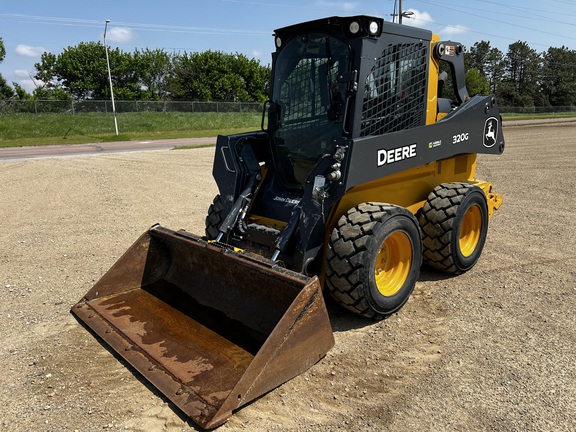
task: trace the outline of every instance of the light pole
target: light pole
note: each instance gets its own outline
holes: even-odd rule
[[[106,40],[107,26],[110,21],[108,18],[105,23],[104,37],[104,41],[106,57],[107,66],[109,81],[111,96],[112,106],[114,121],[115,131],[115,135],[118,136],[118,127],[117,123],[115,105],[113,89],[111,74],[107,43]]]
[[[411,18],[414,14],[414,12],[410,11],[408,11],[404,12],[403,9],[402,0],[396,0],[394,6],[394,13],[392,14],[393,18],[393,22],[396,22],[396,15],[399,19],[399,23],[402,24],[402,19],[405,18]],[[399,4],[399,9],[398,14],[396,14],[396,5]]]

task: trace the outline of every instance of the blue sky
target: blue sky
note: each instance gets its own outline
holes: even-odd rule
[[[17,82],[29,91],[33,90],[34,63],[38,62],[43,50],[57,54],[67,47],[90,41],[102,41],[105,20],[110,19],[107,37],[109,45],[125,51],[132,51],[136,48],[159,48],[172,52],[215,50],[234,53],[239,52],[268,64],[274,47],[272,35],[274,29],[299,22],[326,16],[363,14],[381,16],[390,22],[395,0],[169,0],[165,1],[131,0],[99,0],[95,1],[69,0],[40,1],[36,0],[4,0],[0,10],[0,36],[4,42],[7,53],[5,60],[0,65],[0,72],[8,82]],[[546,51],[550,46],[576,49],[576,0],[493,0],[403,0],[403,8],[415,12],[415,20],[404,20],[405,24],[423,27],[441,35],[442,39],[453,39],[469,47],[478,41],[486,40],[506,53],[509,44],[519,40],[525,41],[538,52]]]

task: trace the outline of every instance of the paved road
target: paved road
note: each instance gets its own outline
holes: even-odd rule
[[[122,153],[165,150],[173,148],[177,146],[188,146],[208,144],[215,144],[217,138],[213,137],[199,138],[169,139],[147,141],[130,141],[108,142],[83,144],[35,146],[0,148],[0,162],[27,160],[34,159],[55,158],[98,155],[116,153]]]

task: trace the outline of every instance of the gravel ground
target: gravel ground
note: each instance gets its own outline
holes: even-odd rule
[[[424,268],[412,298],[399,313],[380,323],[357,318],[327,301],[337,345],[310,370],[240,410],[218,431],[259,430],[520,431],[576,431],[576,321],[574,312],[576,288],[576,230],[572,213],[576,205],[576,123],[504,128],[508,146],[503,156],[480,156],[478,177],[492,181],[505,202],[492,221],[484,254],[475,268],[455,278]],[[212,147],[188,150],[0,163],[0,240],[0,428],[4,431],[97,431],[103,430],[184,431],[196,429],[174,406],[91,336],[68,311],[145,229],[157,222],[171,228],[203,234],[205,213],[217,189],[211,177]]]

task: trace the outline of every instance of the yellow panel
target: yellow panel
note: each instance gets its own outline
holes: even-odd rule
[[[272,228],[282,230],[287,224],[287,222],[282,221],[261,216],[252,214],[247,217],[247,224],[254,223],[261,225],[264,225]]]
[[[489,218],[491,219],[494,213],[494,211],[498,209],[501,205],[503,201],[503,198],[501,194],[497,194],[492,192],[492,183],[483,181],[479,181],[475,184],[483,190],[487,199]]]
[[[476,166],[476,154],[469,155],[462,155],[423,165],[355,187],[347,192],[330,216],[327,227],[329,233],[336,224],[338,219],[351,208],[363,202],[379,202],[399,205],[407,208],[415,215],[425,203],[428,195],[435,187],[443,183],[458,181],[472,183],[476,182],[475,178]]]
[[[434,124],[437,120],[438,100],[438,87],[439,65],[439,61],[433,56],[433,49],[436,43],[440,41],[440,36],[433,33],[430,48],[429,70],[428,79],[428,95],[427,106],[426,125]]]

